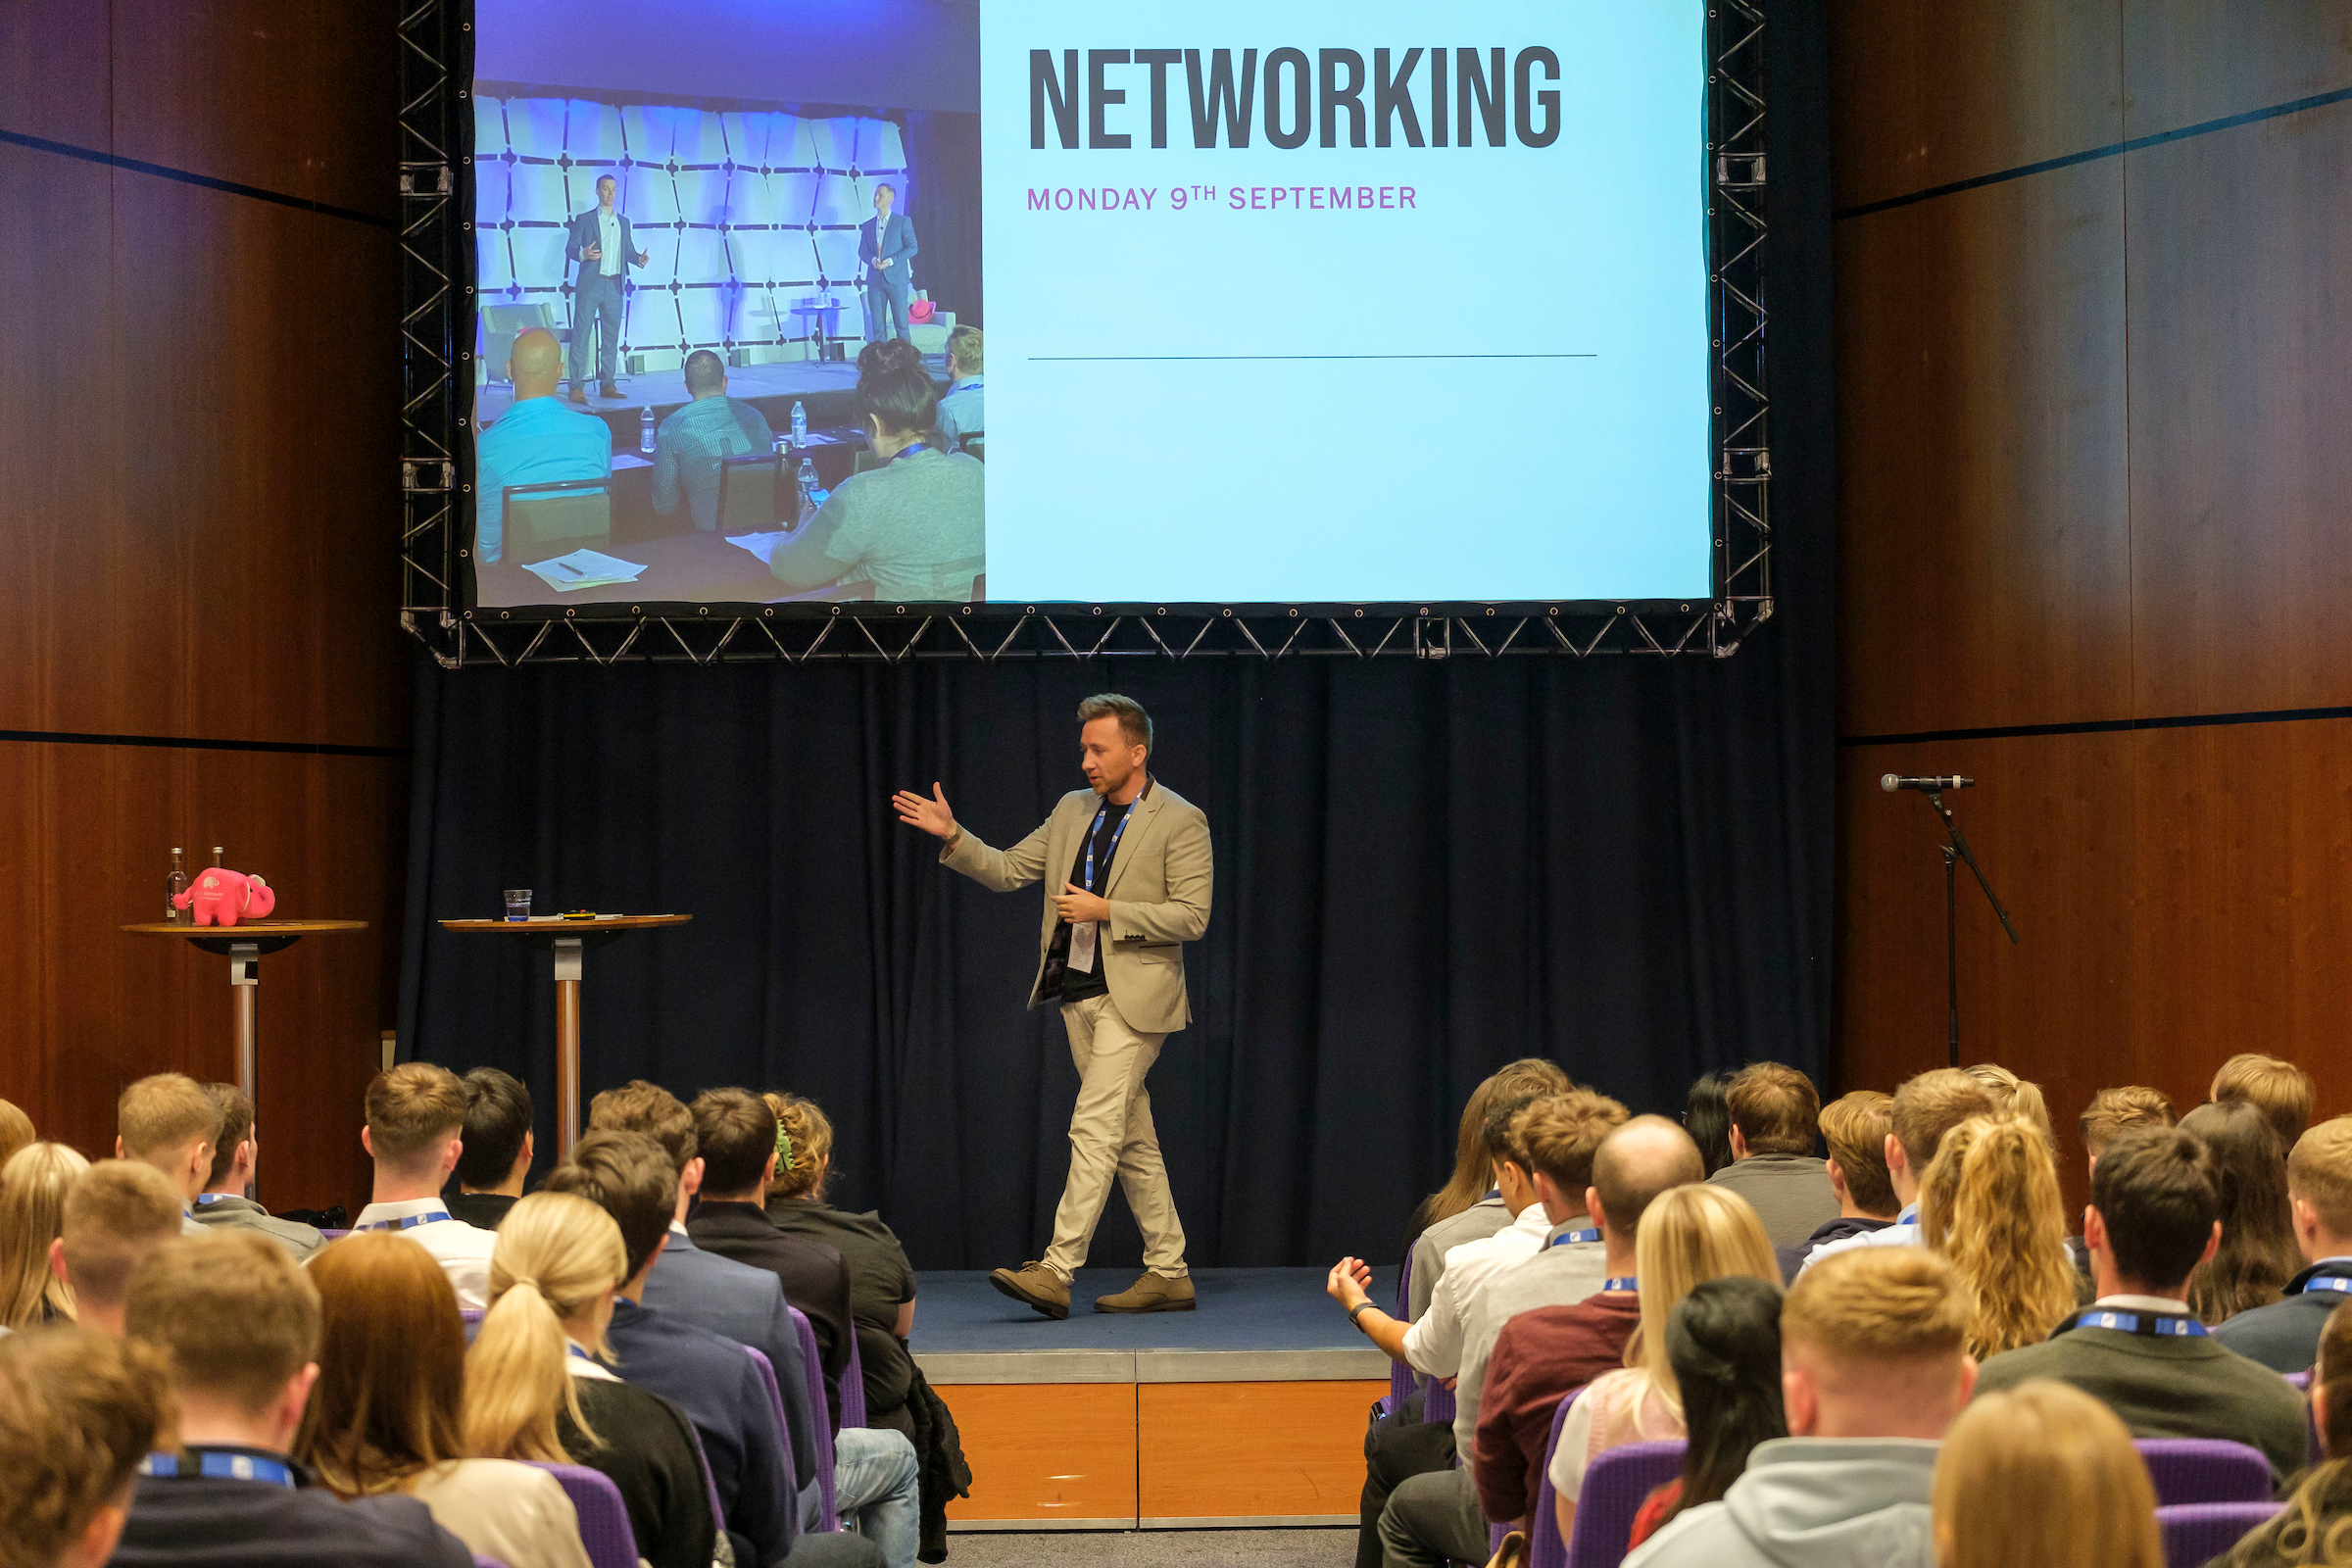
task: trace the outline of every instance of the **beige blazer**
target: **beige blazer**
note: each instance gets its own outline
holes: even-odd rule
[[[1165,1034],[1183,1028],[1191,1021],[1181,946],[1203,935],[1210,911],[1213,872],[1209,827],[1204,812],[1154,779],[1136,803],[1102,891],[1111,907],[1102,953],[1104,981],[1121,1015],[1138,1032]],[[1039,965],[1028,1003],[1033,1008],[1050,1000],[1037,995],[1057,918],[1052,896],[1060,893],[1102,802],[1090,788],[1065,794],[1043,824],[1009,850],[994,850],[966,829],[940,857],[942,863],[995,891],[1009,892],[1043,880],[1048,887],[1041,925]]]

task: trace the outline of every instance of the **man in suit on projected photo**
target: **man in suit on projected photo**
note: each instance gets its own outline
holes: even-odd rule
[[[566,260],[578,263],[569,356],[572,402],[585,402],[590,328],[596,335],[596,367],[603,398],[618,398],[616,352],[623,324],[623,285],[627,266],[646,267],[651,256],[636,249],[629,218],[615,211],[616,179],[608,173],[596,179],[597,206],[571,219],[566,245]]]
[[[858,260],[867,268],[865,291],[868,341],[879,341],[888,336],[912,341],[907,310],[910,289],[909,266],[919,249],[911,218],[894,211],[896,193],[894,185],[882,183],[876,187],[873,203],[875,217],[860,224]]]
[[[1103,693],[1079,704],[1081,766],[1090,787],[1063,796],[1045,822],[1008,851],[995,850],[958,826],[938,783],[930,796],[901,791],[892,801],[902,820],[943,840],[941,862],[995,891],[1012,891],[1049,878],[1041,928],[1041,955],[1028,1005],[1058,1005],[1081,1082],[1070,1125],[1071,1163],[1045,1258],[992,1273],[994,1287],[1054,1319],[1067,1318],[1073,1272],[1082,1264],[1116,1175],[1145,1243],[1145,1272],[1128,1290],[1096,1299],[1097,1311],[1127,1313],[1194,1309],[1196,1297],[1144,1082],[1167,1036],[1190,1022],[1182,945],[1202,936],[1209,916],[1213,877],[1210,834],[1205,813],[1150,776],[1152,723],[1140,703]]]

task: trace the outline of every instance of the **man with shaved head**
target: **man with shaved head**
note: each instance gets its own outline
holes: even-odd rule
[[[717,529],[720,465],[726,458],[769,454],[775,437],[762,415],[752,404],[728,397],[726,366],[717,353],[703,348],[686,356],[682,376],[691,401],[660,423],[652,489],[654,511],[663,516],[673,515],[684,501],[697,530],[710,533]],[[773,514],[750,525],[764,530],[774,525]]]
[[[514,392],[514,405],[478,437],[476,471],[477,517],[475,544],[477,564],[497,564],[505,558],[503,498],[505,487],[564,480],[605,480],[611,475],[612,436],[602,419],[564,407],[557,397],[563,371],[564,351],[550,331],[536,327],[515,336],[508,368]]]

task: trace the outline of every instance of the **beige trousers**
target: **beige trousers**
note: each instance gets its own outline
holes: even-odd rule
[[[1043,1262],[1065,1280],[1083,1264],[1115,1175],[1143,1235],[1147,1270],[1171,1278],[1186,1276],[1185,1236],[1175,1210],[1144,1083],[1166,1035],[1132,1030],[1106,994],[1061,1006],[1080,1085],[1070,1126],[1071,1161],[1067,1184],[1056,1212],[1054,1239]]]

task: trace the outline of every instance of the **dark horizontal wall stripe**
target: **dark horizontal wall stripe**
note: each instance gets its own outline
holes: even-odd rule
[[[392,231],[398,226],[389,219],[277,192],[66,143],[0,129],[0,143],[80,160],[354,221]]]
[[[2352,88],[2346,88],[2162,132],[1837,211],[1833,220],[1841,221],[1992,184],[2049,172],[2351,100]]]
[[[110,746],[400,759],[410,756],[409,748],[321,743],[282,742],[7,729],[0,729],[0,742]]]
[[[1988,727],[1840,737],[1837,744],[1842,748],[1946,741],[1998,739],[2319,720],[2352,719],[2352,707],[2324,708],[2168,716],[2082,722]]]

